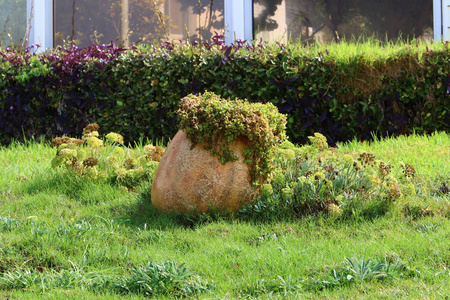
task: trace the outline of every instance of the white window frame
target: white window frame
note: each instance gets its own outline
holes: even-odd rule
[[[450,41],[450,0],[433,0],[433,17],[434,23],[433,27],[434,35],[434,40],[439,40]]]
[[[437,40],[441,40],[441,39],[446,41],[450,40],[450,0],[433,0],[433,4],[434,32],[434,39]]]
[[[253,38],[253,0],[225,0],[224,4],[225,32],[225,41],[228,45],[239,39],[243,41],[246,40],[249,42],[251,42]]]
[[[37,50],[40,52],[53,47],[53,0],[27,0],[27,33],[29,37],[28,45],[38,44],[41,47]]]
[[[53,0],[27,0],[27,18],[29,37],[29,45],[38,44],[41,46],[40,50],[42,51],[46,49],[53,48]],[[230,44],[236,39],[246,40],[250,42],[253,38],[253,0],[224,0],[224,12],[226,36],[225,39],[226,43]],[[450,39],[450,0],[433,0],[433,19],[434,39],[437,40],[445,39],[446,40]]]
[[[442,20],[442,0],[433,0],[433,30],[434,40],[438,40],[442,38],[443,33]]]

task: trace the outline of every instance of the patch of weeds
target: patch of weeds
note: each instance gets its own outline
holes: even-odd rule
[[[13,271],[4,272],[0,278],[0,289],[7,290],[22,290],[26,289],[31,291],[42,292],[54,289],[75,289],[81,287],[84,289],[88,289],[92,287],[98,288],[102,286],[106,289],[105,282],[108,282],[107,277],[93,272],[86,272],[72,263],[72,269],[62,269],[58,271],[53,269],[47,270],[17,269]]]
[[[114,285],[115,290],[122,294],[140,294],[149,297],[159,295],[171,295],[177,297],[191,297],[207,291],[213,287],[209,284],[204,282],[183,264],[179,265],[171,261],[158,264],[151,262],[144,266],[140,266],[131,270],[132,276],[125,278],[120,278]]]
[[[1,217],[0,215],[0,232],[6,231],[11,232],[14,228],[18,228],[20,225],[20,220],[16,219],[13,219],[9,217]]]
[[[244,298],[253,298],[265,295],[269,295],[274,297],[278,296],[283,297],[287,297],[295,294],[302,290],[303,279],[299,278],[295,278],[290,275],[283,277],[278,275],[276,279],[270,280],[261,279],[250,285],[246,287],[240,291],[240,296]]]
[[[416,275],[416,273],[398,259],[395,263],[387,256],[382,261],[360,258],[345,258],[345,262],[346,266],[333,269],[323,278],[319,279],[310,279],[304,282],[304,289],[310,291],[319,291],[325,289],[336,288],[362,282],[371,281],[375,280],[380,281],[388,280],[396,278],[397,279]]]
[[[142,295],[149,297],[164,295],[169,295],[175,297],[194,297],[213,288],[211,284],[201,280],[201,278],[187,268],[184,264],[178,265],[175,262],[170,261],[160,264],[150,262],[145,265],[130,269],[131,275],[127,277],[122,277],[114,275],[108,275],[92,272],[88,272],[72,263],[72,269],[62,269],[58,271],[51,269],[36,270],[30,269],[18,269],[11,271],[4,272],[0,277],[0,290],[24,290],[42,292],[54,289],[77,289],[90,290],[96,293],[101,293],[112,291],[122,295],[131,294]]]
[[[54,229],[55,233],[58,237],[63,238],[70,239],[68,238],[74,237],[78,238],[83,236],[87,234],[92,228],[92,225],[88,222],[84,220],[79,220],[75,222],[74,218],[73,221],[69,222],[62,222]]]
[[[268,241],[273,240],[278,240],[278,236],[279,237],[276,233],[269,233],[267,234],[259,235],[259,236],[252,238],[248,240],[249,245],[252,245],[257,246],[262,244]]]
[[[290,226],[287,230],[282,230],[269,232],[258,236],[249,238],[248,240],[248,244],[252,246],[258,246],[266,242],[270,241],[274,241],[289,234],[290,232],[291,234],[293,230]]]
[[[439,227],[439,224],[430,223],[426,223],[426,224],[417,225],[415,229],[419,232],[426,235],[436,231]]]

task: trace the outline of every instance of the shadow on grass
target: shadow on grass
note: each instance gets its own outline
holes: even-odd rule
[[[236,213],[226,213],[214,211],[214,210],[207,214],[174,214],[160,212],[154,208],[151,202],[151,186],[142,191],[144,192],[139,193],[135,202],[121,217],[128,226],[139,228],[148,227],[164,230],[173,228],[182,227],[189,229],[195,229],[204,225],[216,222],[241,222],[256,225],[267,224],[276,224],[282,222],[301,222],[314,223],[320,225],[325,221],[336,224],[353,224],[370,222],[383,217],[392,209],[392,203],[383,201],[367,203],[361,207],[354,210],[354,214],[349,213],[338,216],[328,214],[324,212],[313,214],[299,214],[295,212],[289,212],[285,210],[281,212],[273,208],[265,210],[261,210],[261,205],[254,203],[246,206],[240,211]],[[256,204],[259,209],[254,209]]]
[[[147,186],[142,192],[138,194],[135,203],[131,206],[129,208],[127,212],[123,217],[125,223],[129,226],[141,228],[147,226],[149,226],[163,230],[178,227],[183,227],[189,229],[194,229],[199,226],[213,222],[216,222],[220,220],[232,220],[237,219],[235,215],[227,213],[222,213],[212,212],[208,214],[198,214],[200,215],[193,214],[167,213],[161,212],[154,208],[151,202],[151,186]]]
[[[38,174],[33,178],[21,184],[20,189],[21,194],[25,195],[48,194],[55,194],[64,195],[74,201],[84,205],[88,205],[97,204],[114,200],[119,196],[117,193],[117,188],[107,182],[74,175],[69,173],[51,172],[52,173]]]
[[[66,195],[67,203],[61,205],[80,205],[91,208],[83,217],[89,219],[96,216],[117,219],[120,223],[131,227],[142,228],[147,227],[165,230],[177,227],[193,228],[198,225],[213,220],[218,220],[212,216],[215,214],[197,216],[181,214],[168,214],[157,211],[153,206],[151,202],[151,184],[147,182],[137,186],[135,190],[131,192],[119,187],[117,183],[99,179],[94,179],[78,176],[71,173],[60,170],[38,174],[28,180],[21,183],[17,188],[21,195],[26,196],[33,195]]]
[[[128,210],[122,212],[121,216],[119,218],[123,220],[123,224],[127,226],[138,228],[145,228],[149,227],[161,230],[168,230],[179,226],[176,221],[174,215],[166,214],[160,212],[155,209],[152,204],[150,196],[151,192],[151,188],[145,188],[143,191],[137,194],[136,199],[127,209]]]

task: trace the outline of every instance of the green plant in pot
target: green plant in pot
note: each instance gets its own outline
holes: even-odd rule
[[[273,167],[272,163],[277,146],[286,139],[285,129],[286,125],[285,116],[279,113],[276,107],[271,104],[251,103],[241,100],[227,100],[209,92],[197,96],[191,95],[182,99],[178,112],[180,123],[179,131],[167,149],[156,172],[152,188],[152,203],[158,209],[168,212],[172,211],[186,213],[203,213],[211,210],[235,212],[254,198],[260,185],[270,179]]]

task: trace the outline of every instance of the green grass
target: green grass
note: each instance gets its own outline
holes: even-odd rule
[[[287,47],[297,54],[307,57],[315,57],[320,54],[342,63],[349,63],[355,61],[355,59],[361,59],[369,64],[376,62],[384,61],[393,57],[397,57],[407,55],[417,56],[419,60],[422,59],[423,54],[429,51],[445,51],[449,48],[447,43],[412,40],[408,41],[400,39],[396,42],[390,41],[382,41],[372,38],[358,39],[342,40],[338,42],[329,42],[325,44],[317,43],[306,46],[299,43],[288,44]]]
[[[51,160],[57,151],[42,143],[15,144],[0,149],[0,158],[3,168],[0,177],[0,298],[22,299],[143,299],[149,296],[164,299],[186,296],[203,299],[391,299],[441,299],[450,297],[448,289],[450,282],[450,213],[449,194],[438,192],[439,188],[450,180],[449,163],[450,136],[444,132],[427,136],[415,135],[362,143],[354,142],[338,145],[338,153],[367,152],[394,166],[392,173],[400,174],[399,160],[416,168],[416,196],[397,199],[387,213],[373,218],[356,217],[342,218],[322,214],[291,218],[258,218],[257,214],[228,216],[212,215],[189,221],[188,217],[161,214],[152,208],[149,193],[150,185],[144,182],[131,192],[107,181],[89,179],[51,168]]]
[[[449,185],[450,173],[450,136],[445,133],[435,133],[429,136],[418,135],[402,136],[395,138],[388,138],[371,142],[356,142],[356,141],[339,146],[340,152],[353,151],[364,151],[372,153],[378,158],[390,164],[395,165],[401,162],[414,166],[417,173],[417,179],[415,184],[417,193],[415,196],[400,199],[400,202],[408,207],[417,207],[425,210],[430,209],[435,212],[442,211],[448,218],[450,215],[450,200],[448,195],[437,193],[444,184]],[[402,169],[398,167],[393,169],[393,173],[397,176],[401,173]]]
[[[417,135],[401,136],[394,138],[388,138],[381,140],[376,140],[373,142],[359,142],[355,141],[345,144],[340,144],[338,148],[341,152],[350,151],[364,151],[372,153],[376,156],[390,164],[394,164],[400,161],[413,165],[420,176],[423,177],[432,178],[440,175],[443,176],[450,174],[450,165],[448,162],[450,155],[450,149],[448,146],[450,143],[450,135],[443,133],[435,133],[429,136]]]

